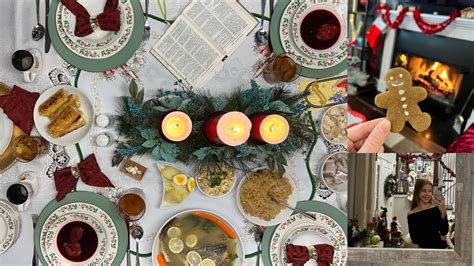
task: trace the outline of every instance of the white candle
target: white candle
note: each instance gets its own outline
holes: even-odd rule
[[[106,146],[110,143],[110,139],[108,135],[104,134],[103,134],[96,136],[96,144],[101,147],[105,147]]]
[[[96,117],[96,124],[100,127],[105,128],[109,125],[110,121],[109,117],[105,114],[101,114]]]

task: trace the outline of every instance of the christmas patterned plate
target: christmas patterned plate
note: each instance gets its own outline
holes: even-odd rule
[[[82,37],[75,36],[74,31],[76,23],[76,16],[69,11],[64,5],[60,4],[56,14],[56,27],[62,42],[74,53],[82,57],[92,59],[104,59],[113,56],[123,49],[129,40],[131,36],[134,24],[134,16],[132,7],[130,1],[124,1],[119,4],[119,8],[121,21],[121,26],[118,32],[98,30],[89,35]],[[89,0],[82,3],[92,16],[100,14],[102,12],[103,6],[100,1],[93,1]]]
[[[48,16],[49,32],[52,43],[59,55],[70,64],[80,69],[92,72],[99,72],[108,70],[119,67],[128,61],[139,47],[142,41],[142,37],[144,32],[144,21],[143,12],[140,1],[124,0],[119,0],[119,9],[121,16],[121,23],[120,30],[116,32],[97,31],[87,36],[81,37],[74,36],[75,18],[59,1],[52,1]],[[96,14],[101,13],[106,0],[84,0],[80,3],[92,14]]]
[[[69,209],[73,209],[69,212],[79,209],[82,214],[86,214],[91,217],[100,222],[107,233],[111,233],[107,237],[109,249],[105,252],[109,254],[116,253],[114,257],[110,257],[102,258],[108,262],[103,265],[118,265],[124,258],[127,246],[128,238],[128,232],[126,224],[119,214],[115,204],[99,194],[90,192],[71,192],[61,201],[52,200],[43,210],[39,216],[36,228],[34,234],[34,242],[36,251],[42,264],[47,265],[52,265],[49,261],[50,257],[46,257],[42,248],[43,244],[42,237],[43,228],[50,228],[57,219],[59,214],[65,213]]]
[[[322,78],[336,75],[346,70],[347,66],[347,56],[319,59],[313,58],[300,51],[293,39],[292,28],[294,14],[300,5],[304,3],[304,1],[298,0],[281,0],[277,2],[271,21],[270,30],[270,36],[273,47],[276,54],[291,53],[296,55],[301,63],[301,75],[305,77],[314,78]],[[307,0],[312,2],[317,0]]]
[[[332,1],[318,0],[311,1],[307,0],[298,7],[292,20],[291,29],[291,33],[292,39],[298,50],[302,51],[307,56],[321,60],[332,58],[334,63],[340,62],[347,57],[347,28],[345,20],[343,18],[347,13],[347,3],[344,1],[339,1],[337,4]],[[328,26],[328,28],[332,28],[339,33],[333,40],[322,41],[322,45],[320,49],[314,49],[303,40],[302,31],[303,31],[302,26],[304,25],[309,27],[318,22],[317,19],[322,17],[326,17],[320,23],[330,22],[334,24],[323,24],[323,26]],[[313,37],[309,40],[314,40],[318,39]],[[313,30],[308,30],[308,32],[314,33]],[[321,44],[315,43],[315,45],[321,45]],[[310,19],[316,20],[311,22]]]
[[[316,214],[318,221],[313,221],[300,214],[295,214],[277,226],[267,227],[265,231],[262,243],[262,253],[264,265],[285,265],[281,251],[287,243],[306,245],[325,243],[333,245],[335,249],[333,265],[345,265],[347,261],[347,217],[340,211],[336,208],[326,203],[317,201],[302,201],[297,203],[297,208]]]
[[[104,211],[93,205],[85,203],[72,203],[63,206],[55,211],[48,217],[47,221],[43,226],[41,233],[41,249],[47,260],[52,264],[62,264],[62,263],[87,265],[106,264],[110,264],[117,253],[117,240],[118,235],[111,219]],[[71,222],[81,222],[90,226],[96,232],[98,247],[92,256],[86,260],[75,263],[64,258],[61,254],[57,244],[57,240],[58,234],[63,227]]]
[[[17,239],[19,235],[20,229],[20,224],[19,217],[12,207],[7,203],[1,200],[0,201],[0,255],[6,251],[14,244]]]

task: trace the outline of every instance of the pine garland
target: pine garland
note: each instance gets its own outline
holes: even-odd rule
[[[117,144],[112,166],[117,166],[124,159],[137,155],[151,154],[155,159],[171,162],[180,161],[195,167],[207,164],[223,163],[236,169],[247,171],[257,166],[259,161],[266,160],[269,168],[281,174],[284,173],[288,157],[297,152],[302,152],[309,147],[313,134],[307,116],[303,115],[307,108],[304,98],[306,94],[294,94],[281,85],[269,88],[263,88],[252,80],[248,88],[236,88],[230,95],[222,96],[213,96],[207,91],[198,91],[188,90],[183,86],[181,81],[175,82],[176,89],[172,91],[160,89],[155,97],[145,102],[143,100],[143,90],[139,91],[135,82],[131,82],[129,89],[131,96],[120,97],[116,128],[120,136],[126,140]],[[212,114],[216,112],[228,112],[239,111],[244,113],[248,116],[258,113],[278,114],[286,118],[290,126],[290,131],[287,140],[277,145],[261,145],[250,142],[234,147],[213,145],[208,142],[202,131],[203,122]],[[188,114],[193,122],[193,129],[190,136],[184,141],[177,143],[168,142],[160,136],[159,130],[162,119],[168,111],[179,110]]]

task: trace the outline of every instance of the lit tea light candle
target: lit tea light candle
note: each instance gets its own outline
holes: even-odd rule
[[[203,126],[205,135],[208,140],[216,144],[222,144],[230,146],[236,146],[240,145],[244,143],[248,140],[250,136],[250,132],[252,124],[249,118],[243,113],[234,111],[222,114],[217,114],[206,120]]]
[[[173,142],[179,142],[183,141],[188,138],[191,133],[192,129],[192,122],[189,116],[183,112],[179,111],[174,111],[167,114],[162,121],[161,127],[161,131],[166,139]]]
[[[286,140],[288,136],[289,132],[289,125],[287,120],[282,116],[274,114],[258,114],[251,117],[252,127],[251,136],[253,140],[264,143],[273,144],[278,144]]]

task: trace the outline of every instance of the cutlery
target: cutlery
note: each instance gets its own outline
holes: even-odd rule
[[[36,251],[36,250],[33,246],[33,254],[32,265],[35,266],[39,265],[38,257]],[[32,217],[33,225],[34,231],[38,220],[38,214],[32,214],[31,217]]]
[[[126,251],[127,259],[127,266],[131,266],[131,262],[130,247],[130,225],[128,221],[127,223],[128,238],[127,247],[127,253]]]
[[[150,37],[150,33],[151,29],[148,20],[148,16],[149,0],[145,0],[145,17],[144,34],[143,39],[144,41],[148,41]]]
[[[36,24],[34,28],[33,27],[32,36],[35,41],[39,41],[44,35],[45,34],[45,30],[44,26],[40,24],[39,17],[39,7],[40,3],[39,0],[36,0],[36,7],[37,25]]]
[[[131,236],[135,239],[136,243],[136,266],[140,266],[139,255],[139,242],[143,236],[144,234],[143,229],[140,225],[136,224],[137,225],[132,226]]]
[[[257,45],[263,45],[267,43],[269,38],[268,35],[268,34],[264,28],[264,21],[263,16],[264,18],[266,4],[266,0],[261,0],[261,14],[260,27],[258,31],[256,32],[255,37],[255,38]]]
[[[268,194],[272,201],[276,203],[281,206],[291,209],[303,215],[304,216],[316,221],[317,220],[316,216],[308,213],[298,208],[296,208],[292,207],[287,204],[281,203],[274,198],[269,192]]]
[[[274,0],[270,0],[270,9],[269,13],[270,11],[269,17],[271,20],[274,10]],[[272,52],[273,54],[273,48],[271,43],[271,39],[269,37],[268,44],[268,49],[271,55]],[[269,21],[268,32],[270,32],[270,28],[271,24]]]
[[[50,49],[51,45],[51,40],[49,34],[48,18],[49,8],[49,1],[51,0],[45,0],[45,53],[48,53]]]
[[[257,228],[255,232],[254,233],[254,238],[257,245],[257,252],[256,265],[258,266],[260,265],[260,261],[261,245],[262,240],[264,231],[262,226],[257,226]]]

